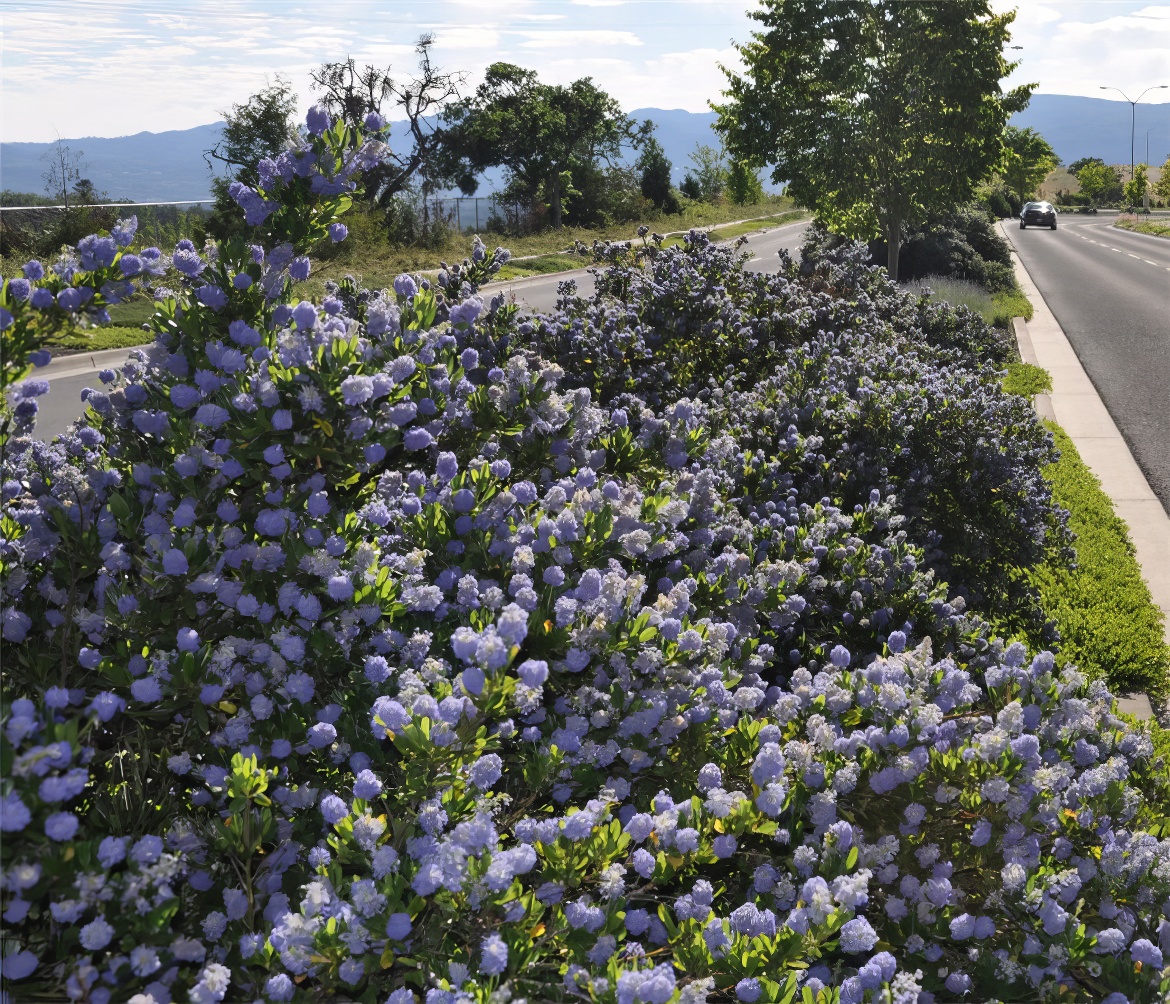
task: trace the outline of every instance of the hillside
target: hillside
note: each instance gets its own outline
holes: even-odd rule
[[[1065,164],[1090,156],[1099,157],[1107,163],[1130,164],[1131,109],[1128,103],[1118,100],[1062,95],[1040,94],[1033,96],[1027,109],[1013,117],[1012,124],[1034,128],[1048,140]],[[1150,163],[1160,165],[1170,154],[1170,101],[1152,105],[1144,102],[1137,105],[1134,130],[1136,137],[1136,161],[1145,160],[1145,142],[1148,129]]]
[[[203,152],[216,143],[220,135],[222,122],[183,130],[144,132],[116,138],[87,137],[63,141],[72,148],[83,151],[88,168],[82,174],[111,197],[139,201],[199,200],[209,198],[211,173],[203,159]],[[0,145],[0,187],[15,191],[40,193],[44,191],[42,155],[53,145],[48,143],[5,142]]]
[[[85,175],[110,195],[141,201],[195,200],[209,198],[211,175],[202,155],[219,138],[222,122],[189,129],[155,133],[143,132],[127,137],[69,139],[65,143],[83,151],[89,167]],[[1014,124],[1035,128],[1047,138],[1066,164],[1083,156],[1097,156],[1109,163],[1128,163],[1130,155],[1130,117],[1128,104],[1117,100],[1043,94],[1034,96],[1028,109],[1012,118]],[[672,163],[675,183],[680,181],[687,168],[689,155],[697,143],[719,144],[712,127],[716,117],[714,112],[696,113],[675,109],[639,108],[629,113],[637,122],[649,118],[657,124],[656,136]],[[47,143],[0,143],[0,188],[37,193],[43,191],[41,155],[50,147]],[[1170,153],[1170,103],[1138,105],[1136,118],[1137,160],[1145,158],[1145,131],[1149,130],[1151,163],[1161,164]],[[488,195],[502,183],[502,170],[486,171],[476,194]],[[396,122],[391,142],[405,142],[405,125]]]

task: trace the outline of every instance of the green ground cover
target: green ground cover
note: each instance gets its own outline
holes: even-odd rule
[[[1052,389],[1051,378],[1048,372],[1041,367],[1021,362],[1008,364],[1007,374],[1003,382],[1004,389],[1011,393],[1027,397],[1031,397],[1037,394],[1048,392]]]
[[[1070,438],[1058,425],[1046,423],[1056,439],[1062,457],[1044,472],[1052,486],[1054,502],[1069,511],[1069,523],[1075,534],[1076,567],[1069,569],[1056,560],[1034,568],[1029,577],[1041,595],[1042,604],[1061,634],[1059,662],[1076,665],[1092,677],[1106,677],[1115,692],[1144,691],[1158,702],[1170,693],[1170,650],[1163,639],[1162,614],[1153,601],[1138,564],[1126,524],[1116,514],[1099,481],[1082,460]]]

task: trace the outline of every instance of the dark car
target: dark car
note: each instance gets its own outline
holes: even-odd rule
[[[1022,208],[1020,218],[1020,228],[1025,229],[1029,224],[1047,226],[1054,231],[1057,227],[1056,210],[1049,202],[1027,202]]]

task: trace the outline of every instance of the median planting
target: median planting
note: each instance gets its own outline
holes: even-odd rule
[[[527,317],[484,286],[509,257],[480,245],[433,281],[404,274],[377,292],[339,279],[319,304],[299,296],[315,246],[347,237],[343,217],[364,170],[386,154],[377,117],[360,133],[313,108],[302,148],[260,165],[258,187],[233,190],[255,236],[162,256],[139,246],[131,223],[81,241],[74,255],[6,277],[0,299],[8,395],[2,481],[4,975],[16,993],[94,1002],[358,1000],[372,1004],[587,1000],[626,1004],[710,1001],[923,1004],[961,999],[1159,1001],[1170,940],[1166,770],[1147,733],[1116,716],[1108,664],[1094,680],[1046,650],[1003,640],[1014,632],[1043,639],[1047,614],[1027,572],[1072,551],[1067,520],[1042,473],[1058,453],[1026,400],[1001,388],[1006,340],[976,315],[901,289],[855,244],[810,247],[775,276],[743,272],[737,250],[693,233],[675,249],[651,240],[598,247],[598,294],[585,300],[567,283],[556,313]],[[138,290],[154,295],[156,344],[86,392],[86,417],[51,445],[24,438],[45,388],[32,371],[45,335]]]

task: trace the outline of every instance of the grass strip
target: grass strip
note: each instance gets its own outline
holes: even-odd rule
[[[516,259],[498,275],[503,279],[558,272],[593,264],[589,259],[564,253],[578,240],[590,246],[594,240],[632,240],[640,222],[661,233],[716,228],[716,239],[720,240],[809,217],[807,212],[795,210],[790,198],[776,197],[758,205],[690,204],[678,215],[657,214],[644,220],[610,225],[594,229],[568,227],[522,236],[506,235],[489,231],[479,234],[487,247],[506,246]],[[321,259],[313,259],[313,274],[301,287],[304,296],[322,296],[325,280],[349,273],[357,276],[368,289],[387,288],[398,274],[437,271],[440,260],[458,261],[468,253],[472,236],[450,231],[442,247],[391,247],[379,238],[377,229],[360,213],[346,215],[351,235],[344,243],[324,247]],[[528,256],[551,256],[551,264],[540,264],[543,259]]]
[[[1149,235],[1170,239],[1170,225],[1153,221],[1134,218],[1120,218],[1112,225],[1116,228]]]
[[[135,347],[153,342],[155,337],[153,332],[144,330],[140,327],[127,327],[111,325],[76,331],[53,340],[51,348],[54,353],[80,351],[100,351],[109,349]]]
[[[1061,634],[1059,663],[1076,665],[1092,678],[1104,678],[1116,693],[1144,691],[1157,705],[1170,693],[1170,649],[1163,639],[1162,612],[1154,603],[1137,562],[1126,524],[1117,516],[1098,479],[1084,463],[1069,437],[1058,425],[1046,422],[1061,452],[1060,459],[1043,472],[1052,487],[1054,503],[1069,511],[1069,524],[1075,535],[1076,566],[1068,569],[1057,557],[1029,572],[1029,578],[1040,594],[1043,607]]]

